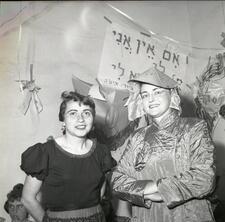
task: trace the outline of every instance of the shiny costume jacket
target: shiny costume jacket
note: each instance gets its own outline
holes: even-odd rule
[[[205,121],[195,118],[183,118],[177,115],[176,111],[174,111],[162,119],[159,124],[153,122],[148,126],[141,128],[134,132],[119,162],[112,175],[112,182],[113,192],[121,198],[132,203],[132,221],[145,222],[210,222],[214,221],[210,203],[206,200],[206,196],[213,191],[215,182],[214,149]],[[149,200],[144,201],[144,189],[149,180],[157,181],[158,191],[164,201],[161,202],[153,202]]]

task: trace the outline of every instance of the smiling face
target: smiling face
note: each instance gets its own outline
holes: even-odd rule
[[[15,200],[12,202],[13,201],[9,201],[8,206],[8,208],[9,214],[12,220],[12,222],[22,222],[26,220],[28,214],[27,211],[24,206],[21,202],[20,200]]]
[[[66,105],[66,107],[64,117],[64,121],[66,129],[66,134],[69,134],[73,136],[80,137],[86,137],[92,128],[94,119],[93,115],[93,111],[89,105],[84,105],[83,103],[76,101],[68,101]]]
[[[170,111],[170,107],[171,95],[170,90],[168,89],[161,88],[153,85],[147,84],[143,84],[142,83],[140,92],[144,108],[145,112],[149,115],[154,119],[156,120],[160,120],[164,115]]]

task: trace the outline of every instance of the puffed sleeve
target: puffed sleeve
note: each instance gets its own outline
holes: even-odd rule
[[[148,208],[151,206],[151,201],[145,201],[144,196],[144,191],[146,184],[150,181],[146,180],[139,180],[135,177],[134,173],[135,169],[134,168],[134,164],[136,157],[136,153],[135,149],[138,143],[139,143],[136,135],[132,135],[130,139],[118,164],[113,171],[111,180],[112,184],[112,188],[115,195],[122,199],[132,203],[136,205],[141,206]]]
[[[116,162],[111,155],[110,151],[109,150],[106,146],[102,145],[102,154],[101,167],[103,172],[105,173],[109,172],[112,168],[116,166],[117,163]]]
[[[21,164],[20,168],[28,175],[30,175],[33,177],[35,177],[40,180],[44,180],[45,176],[46,177],[48,170],[48,153],[45,145],[41,144],[42,143],[38,143],[33,146],[29,147],[27,150],[22,153],[21,160]]]
[[[189,129],[188,136],[189,140],[185,141],[186,145],[189,144],[189,150],[190,168],[176,176],[167,177],[159,180],[158,183],[158,190],[162,197],[165,202],[169,208],[174,207],[191,199],[196,198],[202,198],[208,194],[213,191],[215,184],[215,176],[214,153],[214,147],[210,136],[208,131],[206,121],[198,121]]]

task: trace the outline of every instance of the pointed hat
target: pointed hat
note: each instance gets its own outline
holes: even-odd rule
[[[169,89],[174,88],[177,86],[177,82],[167,75],[160,71],[154,67],[151,68],[147,70],[142,73],[138,74],[132,79],[131,79],[127,82],[137,82],[149,84],[164,88],[168,88]]]

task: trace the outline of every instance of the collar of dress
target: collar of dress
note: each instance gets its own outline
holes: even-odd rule
[[[178,112],[175,110],[171,110],[167,115],[162,118],[160,122],[156,123],[153,119],[152,121],[152,125],[159,129],[163,129],[166,128],[175,122],[176,122],[176,121],[179,117]]]

